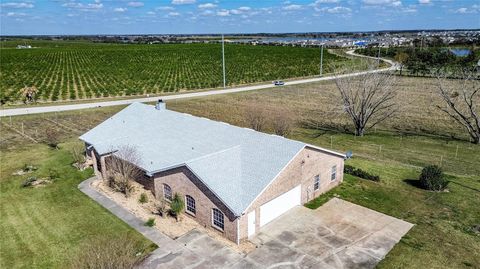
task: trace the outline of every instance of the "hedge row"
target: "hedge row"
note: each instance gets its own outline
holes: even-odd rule
[[[380,182],[380,178],[378,175],[374,175],[367,172],[361,169],[353,167],[354,166],[349,165],[345,165],[344,168],[344,173],[348,174],[364,179],[378,182],[379,180]]]

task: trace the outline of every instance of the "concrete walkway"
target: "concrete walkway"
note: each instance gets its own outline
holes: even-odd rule
[[[136,102],[154,102],[161,98],[166,101],[171,100],[200,97],[223,94],[242,92],[266,89],[277,87],[271,83],[257,85],[237,87],[219,90],[214,90],[199,92],[162,96],[158,96],[143,98],[137,98],[109,101],[82,103],[78,104],[45,106],[16,108],[12,109],[0,109],[0,117],[44,113],[66,111],[112,106],[127,105]],[[348,74],[344,74],[336,76],[334,75],[312,78],[287,81],[285,82],[285,86],[332,80],[337,78],[358,76],[369,73],[375,73],[396,70],[398,67],[394,61],[381,58],[379,59],[390,64],[390,67],[368,71],[356,72]],[[353,51],[348,51],[347,54],[360,57],[377,59],[377,58],[355,54]]]
[[[78,187],[85,194],[108,210],[113,214],[125,222],[130,226],[146,237],[148,239],[153,242],[159,246],[174,242],[173,240],[156,229],[151,227],[145,226],[145,222],[141,220],[125,209],[121,206],[117,204],[103,194],[94,189],[90,184],[97,178],[93,177],[80,183]]]

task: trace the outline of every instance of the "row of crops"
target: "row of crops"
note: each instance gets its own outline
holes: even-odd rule
[[[222,69],[221,48],[219,44],[175,44],[153,45],[124,45],[116,44],[70,43],[66,45],[61,42],[43,42],[32,49],[16,49],[3,46],[0,50],[0,96],[3,102],[16,102],[23,98],[20,90],[26,86],[35,86],[39,89],[37,96],[40,100],[49,101],[114,96],[146,94],[206,88],[222,87]],[[229,86],[256,82],[317,75],[319,71],[319,48],[254,46],[226,44],[226,58],[227,82]],[[324,72],[328,72],[328,63],[346,60],[324,51]]]

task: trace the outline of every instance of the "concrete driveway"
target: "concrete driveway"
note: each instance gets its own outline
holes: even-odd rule
[[[194,230],[174,240],[163,234],[157,229],[145,226],[143,221],[93,188],[90,183],[95,179],[94,177],[79,183],[79,189],[153,242],[160,246],[136,268],[149,268],[154,269],[173,268],[298,268],[373,268],[383,258],[413,225],[409,223],[357,205],[335,198],[315,210],[299,207],[294,208],[262,228],[259,234],[250,240],[257,244],[257,248],[246,255],[238,253],[198,230]]]
[[[143,268],[234,268],[238,269],[275,268],[374,268],[413,225],[409,223],[351,203],[340,199],[334,198],[318,209],[312,210],[302,207],[297,207],[262,228],[261,232],[251,240],[259,247],[246,255],[237,253],[206,235],[198,231],[194,230],[179,238],[174,243],[183,246],[170,253],[161,247],[144,262]]]
[[[246,260],[256,264],[261,264],[263,268],[374,268],[413,225],[409,223],[366,208],[345,201],[340,199],[334,198],[318,209],[314,211],[301,206],[293,209],[279,218],[263,227],[259,235],[252,239],[259,247],[247,255]]]

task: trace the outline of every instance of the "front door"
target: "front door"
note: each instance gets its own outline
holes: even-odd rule
[[[255,210],[248,214],[248,237],[249,237],[255,234]]]

